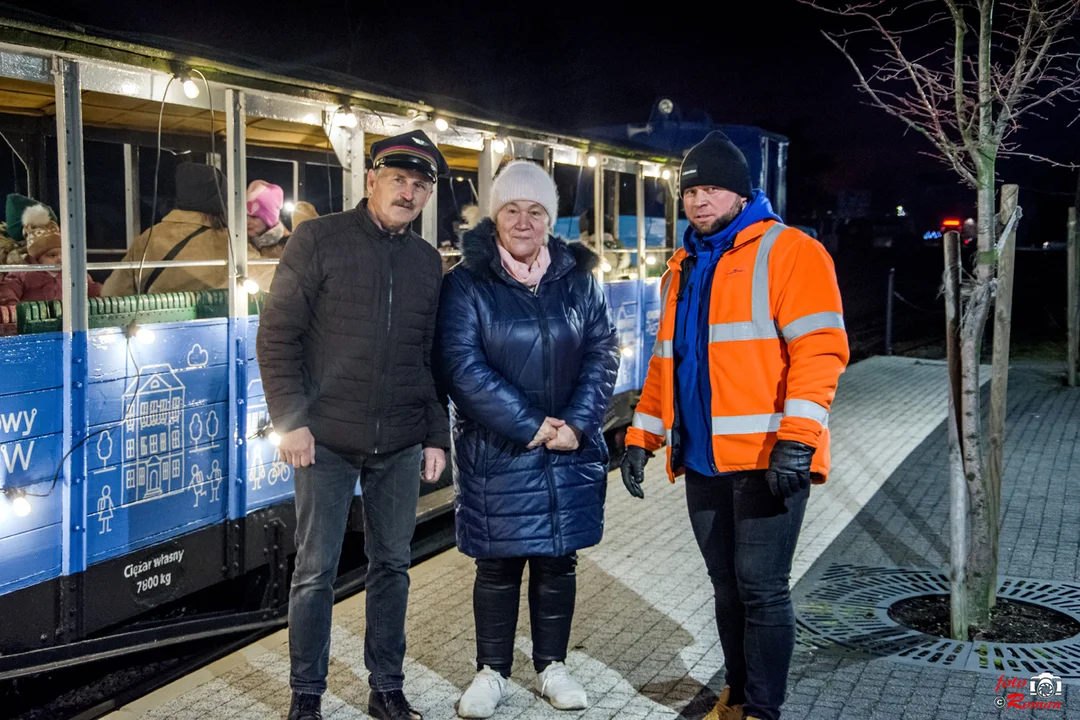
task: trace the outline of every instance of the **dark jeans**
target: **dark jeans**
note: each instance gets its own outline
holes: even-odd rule
[[[289,632],[291,667],[290,685],[295,692],[321,694],[326,691],[334,597],[333,586],[357,477],[361,484],[367,565],[365,659],[371,687],[378,691],[401,689],[404,677],[402,666],[406,648],[405,619],[410,580],[408,575],[420,480],[421,447],[417,445],[390,454],[365,456],[346,459],[321,446],[316,446],[316,464],[295,470],[295,489],[297,558],[290,591]]]
[[[791,566],[809,492],[804,490],[785,501],[771,495],[763,471],[739,473],[717,477],[702,476],[691,471],[686,476],[687,505],[693,530],[714,588],[717,624],[726,664],[726,683],[732,690],[732,705],[741,701],[745,695],[744,714],[767,720],[777,720],[785,695],[789,668],[795,640],[795,623],[789,588]]]
[[[529,589],[529,603],[534,665],[537,672],[542,672],[551,662],[565,662],[576,598],[576,553],[559,557],[529,557],[478,559],[473,601],[477,643],[477,669],[486,665],[506,676],[510,677],[518,616],[521,580],[526,562],[530,566]]]

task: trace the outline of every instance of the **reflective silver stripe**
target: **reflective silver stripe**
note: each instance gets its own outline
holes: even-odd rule
[[[719,323],[710,325],[709,342],[726,342],[767,339],[776,339],[778,334],[774,323],[770,321],[761,324],[751,321],[747,322]]]
[[[766,232],[760,241],[753,271],[751,297],[751,320],[747,322],[718,323],[710,325],[710,333],[709,342],[724,342],[777,339],[781,336],[772,317],[769,287],[769,256],[777,238],[788,227],[780,223],[774,223]]]
[[[821,312],[804,316],[793,321],[783,327],[782,332],[785,341],[790,342],[797,338],[809,333],[822,329],[834,329],[845,330],[843,316],[838,312]]]
[[[663,326],[667,310],[668,295],[671,285],[673,275],[670,270],[665,273],[662,283],[660,298],[660,323],[659,327]]]
[[[661,301],[661,307],[666,306],[667,300],[671,285],[673,276],[673,273],[669,270],[665,275],[662,282],[660,299]]]
[[[778,237],[788,227],[778,222],[770,227],[760,241],[755,262],[752,284],[752,320],[759,325],[772,320],[769,283],[769,258],[773,247]]]
[[[712,429],[713,435],[735,435],[761,433],[776,432],[779,428],[782,414],[778,413],[767,414],[732,416],[713,416],[712,421]]]
[[[640,412],[635,412],[633,420],[632,426],[654,435],[663,436],[667,433],[662,419]]]
[[[669,340],[662,341],[657,340],[653,348],[653,356],[664,359],[669,358],[673,358],[673,341]]]
[[[670,447],[672,444],[672,431],[668,429],[665,433],[665,444]]]
[[[712,435],[734,435],[778,432],[783,417],[802,417],[817,421],[825,428],[828,424],[828,411],[822,406],[811,401],[794,399],[786,401],[784,413],[759,414],[734,416],[713,416],[712,421]]]
[[[785,401],[784,412],[784,416],[789,417],[798,417],[810,419],[822,424],[823,427],[827,427],[829,412],[826,408],[812,401],[799,399],[789,399]]]

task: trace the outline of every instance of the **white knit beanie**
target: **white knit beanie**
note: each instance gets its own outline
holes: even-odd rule
[[[508,164],[494,180],[491,195],[491,214],[493,218],[503,206],[510,202],[525,200],[542,205],[547,212],[549,228],[553,228],[557,219],[558,209],[558,196],[554,181],[540,166],[528,161],[515,161]]]

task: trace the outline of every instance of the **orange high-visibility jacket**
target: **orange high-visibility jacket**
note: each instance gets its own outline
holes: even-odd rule
[[[814,482],[824,482],[830,467],[828,417],[838,381],[850,356],[833,261],[822,245],[802,232],[769,219],[748,226],[737,235],[733,248],[722,256],[715,269],[708,306],[709,331],[708,362],[711,387],[712,445],[715,467],[721,472],[767,469],[772,448],[778,439],[793,440],[816,448],[811,467]],[[675,376],[674,345],[677,298],[680,285],[681,263],[688,253],[682,247],[670,258],[661,291],[662,315],[645,385],[625,442],[653,452],[667,442],[667,468],[670,481],[685,471],[683,467],[672,467],[672,431],[675,424]]]

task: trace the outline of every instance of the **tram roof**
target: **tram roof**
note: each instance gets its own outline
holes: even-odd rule
[[[615,170],[632,171],[631,166],[619,167],[619,160],[660,165],[679,162],[681,158],[546,129],[454,99],[431,94],[422,99],[416,93],[333,71],[244,55],[159,36],[116,32],[69,23],[9,6],[0,6],[0,106],[5,113],[40,118],[55,115],[55,99],[47,58],[53,54],[89,62],[97,72],[84,73],[83,122],[87,128],[148,133],[157,132],[162,82],[180,70],[196,69],[204,74],[213,92],[229,86],[249,93],[247,139],[250,145],[290,150],[327,151],[327,140],[321,112],[310,111],[348,105],[361,114],[368,145],[414,119],[444,117],[453,129],[439,136],[440,148],[454,170],[474,170],[483,138],[510,137],[516,144],[515,155],[542,159],[544,147],[555,147],[557,161],[583,165],[586,153],[604,155]],[[168,94],[162,118],[162,134],[191,138],[208,137],[208,101],[202,97],[191,101],[176,87]],[[224,129],[223,101],[214,106],[214,127]],[[124,71],[131,74],[125,91]],[[39,59],[28,63],[25,56]]]

